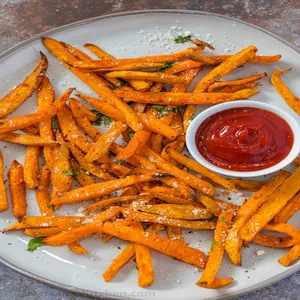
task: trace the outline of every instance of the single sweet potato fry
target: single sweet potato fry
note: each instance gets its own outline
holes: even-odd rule
[[[1,151],[0,152],[0,212],[6,211],[7,210],[9,206],[8,207],[8,202],[7,198],[5,185],[3,177],[4,167],[3,157]]]
[[[25,216],[27,211],[26,193],[26,190],[24,180],[23,170],[23,166],[15,160],[14,160],[8,172],[8,174],[9,188],[12,201],[13,213],[14,216],[20,223]]]
[[[51,147],[51,148],[57,145],[57,142],[50,140],[47,139],[39,136],[26,134],[11,133],[7,133],[5,134],[1,134],[0,136],[0,140],[6,141],[8,142],[29,146],[40,146]]]
[[[20,84],[7,94],[0,101],[0,119],[8,115],[18,108],[25,100],[31,96],[34,91],[38,88],[45,73],[48,67],[48,62],[46,56],[40,51],[40,60],[39,64],[31,74]]]
[[[26,188],[28,188],[32,189],[36,188],[38,184],[39,164],[39,158],[41,150],[40,147],[34,146],[28,146],[27,149],[24,162],[24,179]]]

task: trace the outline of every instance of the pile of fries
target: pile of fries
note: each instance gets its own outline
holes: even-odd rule
[[[202,41],[194,40],[194,46],[173,54],[134,58],[116,59],[94,44],[83,45],[100,59],[95,61],[86,54],[70,45],[48,38],[42,38],[43,44],[60,62],[100,97],[96,98],[76,92],[77,99],[71,96],[75,88],[69,88],[55,100],[54,91],[46,74],[48,64],[46,56],[42,53],[38,66],[23,82],[7,94],[0,102],[0,140],[27,146],[24,166],[14,160],[8,172],[9,189],[12,202],[12,212],[17,222],[2,231],[24,230],[24,234],[34,238],[29,242],[29,251],[41,245],[66,246],[76,254],[89,253],[80,243],[82,239],[99,233],[106,243],[113,237],[128,241],[128,245],[104,272],[103,277],[106,282],[110,281],[127,262],[135,256],[138,273],[138,286],[145,287],[153,285],[154,277],[150,248],[204,270],[197,285],[206,288],[219,288],[231,283],[233,278],[216,278],[225,251],[235,265],[241,265],[242,248],[252,242],[273,248],[291,248],[278,262],[287,267],[300,256],[300,230],[286,223],[300,207],[300,167],[292,174],[281,170],[269,181],[264,182],[224,178],[182,154],[185,146],[185,133],[192,119],[196,105],[212,104],[249,98],[259,92],[253,88],[260,85],[257,80],[268,75],[263,73],[231,81],[219,81],[223,76],[248,63],[275,63],[281,56],[258,56],[256,46],[250,46],[233,55],[209,56],[202,53],[204,49],[213,47]],[[208,260],[201,250],[189,247],[185,242],[182,228],[197,230],[215,230]],[[238,189],[254,192],[252,197],[239,206],[214,198],[217,187],[235,193]],[[278,70],[272,76],[272,81],[279,93],[296,112],[300,113],[300,102],[283,83],[279,75],[288,70]],[[9,118],[9,114],[16,110],[36,90],[38,111],[28,115]],[[94,200],[85,209],[84,216],[61,216],[57,214],[61,206],[89,200]],[[34,189],[41,216],[27,216],[26,189]],[[9,209],[3,179],[3,159],[0,155],[0,212]],[[193,80],[205,67],[212,67],[211,71],[201,78],[193,92],[185,92]],[[105,133],[101,134],[94,125],[107,124],[114,121]],[[262,234],[262,230],[275,231],[289,235],[278,237]],[[122,146],[114,142],[121,134],[127,145]],[[82,187],[71,190],[73,180],[77,181]],[[163,230],[167,231],[168,239],[158,234]],[[45,165],[39,165],[39,159],[43,154]],[[111,196],[117,190],[119,196]]]

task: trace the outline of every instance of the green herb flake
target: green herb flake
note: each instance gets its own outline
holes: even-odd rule
[[[77,176],[82,172],[79,170],[75,170],[73,171],[62,171],[63,174],[70,176]]]
[[[128,136],[129,140],[131,140],[135,133],[133,130],[129,130],[128,132]]]
[[[29,241],[27,251],[33,252],[34,251],[39,247],[45,244],[43,242],[44,237],[37,237],[39,238],[34,238]]]
[[[214,237],[211,245],[211,251],[213,249],[216,244],[216,239],[215,241]]]
[[[225,218],[223,217],[222,216],[221,222],[226,222]]]
[[[60,131],[60,128],[58,122],[56,118],[53,118],[51,121],[51,128],[55,131]]]
[[[112,122],[112,119],[109,117],[96,110],[91,110],[98,118],[99,119],[92,123],[95,124],[96,126],[100,126],[101,124],[108,125]]]
[[[163,66],[162,64],[162,66],[158,67],[156,71],[158,72],[162,72],[162,71],[167,69],[175,65],[175,62],[165,62]]]
[[[118,163],[118,166],[122,165],[122,161],[118,161],[117,165]]]
[[[152,105],[152,108],[158,111],[159,111],[159,117],[167,116],[170,111],[174,112],[178,112],[178,109],[160,105]]]
[[[178,44],[183,44],[187,42],[191,42],[191,35],[187,35],[185,36],[177,36],[174,40],[175,43]]]

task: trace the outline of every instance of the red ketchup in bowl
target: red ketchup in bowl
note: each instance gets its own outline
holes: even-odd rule
[[[195,138],[196,145],[199,152],[205,159],[214,165],[224,169],[243,172],[261,170],[275,165],[284,159],[289,153],[292,148],[294,141],[294,136],[291,128],[285,120],[275,113],[262,109],[250,107],[238,107],[218,112],[212,115],[202,122],[197,130]]]

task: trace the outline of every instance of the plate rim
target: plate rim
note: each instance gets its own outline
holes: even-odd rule
[[[145,14],[171,14],[194,15],[199,15],[212,16],[237,22],[256,29],[267,34],[291,48],[300,54],[300,48],[294,44],[275,34],[256,25],[228,16],[204,11],[188,10],[166,9],[150,9],[148,10],[138,10],[115,13],[102,15],[70,23],[44,32],[34,36],[19,43],[0,54],[0,64],[2,59],[30,43],[35,41],[44,36],[48,36],[72,28],[92,23],[102,19],[117,18],[117,17],[130,16]],[[106,295],[100,292],[78,288],[70,285],[65,284],[37,275],[10,262],[0,256],[0,263],[21,274],[38,281],[63,290],[83,295],[84,296],[91,296],[100,299],[115,299],[138,300],[138,298],[133,298],[121,296]],[[300,270],[300,264],[298,264],[289,268],[285,271],[262,283],[257,284],[239,291],[234,292],[224,297],[222,295],[211,298],[211,300],[224,299],[229,299],[250,293],[268,286],[277,282],[295,273]]]

